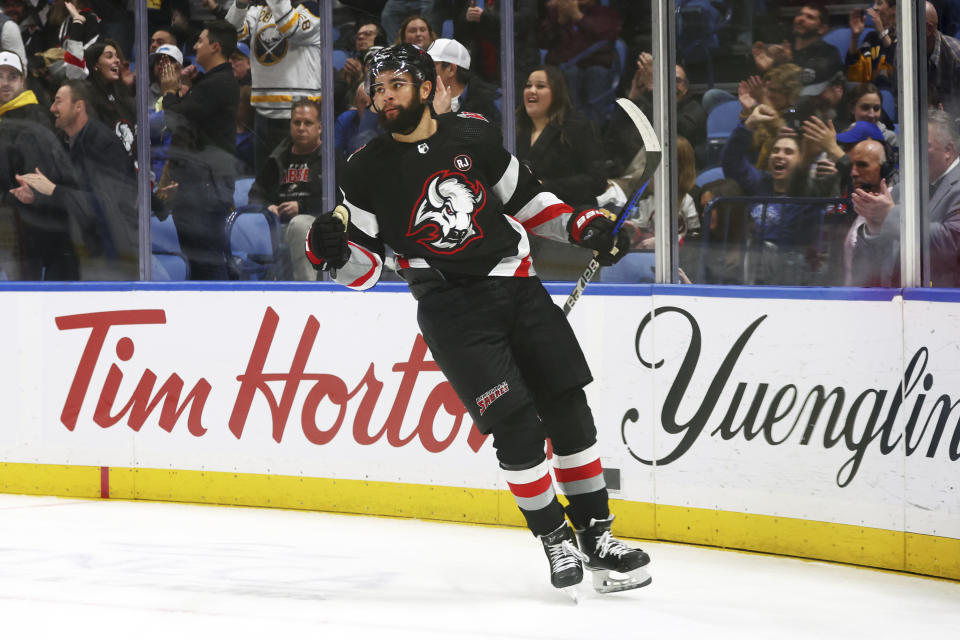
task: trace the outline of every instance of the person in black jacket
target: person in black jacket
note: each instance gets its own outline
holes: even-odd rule
[[[91,99],[87,82],[69,79],[57,92],[51,110],[55,117],[55,127],[66,134],[68,141],[69,167],[73,176],[64,176],[62,182],[40,170],[15,177],[20,186],[10,191],[21,203],[42,208],[52,208],[69,217],[71,227],[76,229],[81,246],[80,275],[85,280],[136,280],[138,263],[138,241],[136,213],[136,186],[133,167],[118,138],[103,124],[92,116]]]
[[[172,195],[172,211],[182,250],[189,260],[192,280],[221,280],[227,278],[224,229],[225,220],[232,207],[236,166],[234,155],[236,143],[236,115],[239,96],[239,85],[228,61],[237,44],[235,27],[222,20],[207,22],[194,47],[197,63],[208,71],[184,95],[180,96],[180,75],[172,64],[161,68],[162,106],[172,135],[167,172],[168,180],[161,180],[161,188]]]
[[[700,101],[689,93],[689,83],[684,67],[678,63],[675,68],[677,121],[677,134],[687,139],[698,153],[698,161],[703,164],[706,153],[706,133],[707,113]],[[605,129],[603,146],[606,156],[605,174],[619,176],[629,173],[629,166],[641,145],[641,141],[632,123],[622,110],[615,108]],[[653,56],[647,52],[642,52],[637,56],[636,66],[627,97],[637,105],[649,120],[653,120]]]
[[[63,182],[61,174],[68,163],[59,141],[53,133],[51,115],[38,102],[34,92],[25,89],[25,72],[23,62],[14,51],[0,51],[0,191],[0,224],[4,229],[1,236],[12,245],[0,247],[0,266],[9,279],[40,280],[75,280],[79,278],[77,258],[70,235],[66,212],[55,208],[22,204],[7,191],[20,187],[15,176],[40,170],[57,182]]]
[[[676,70],[677,134],[686,138],[695,147],[706,143],[706,130],[707,114],[699,100],[690,95],[688,78],[683,66],[677,63]],[[644,52],[638,56],[637,65],[628,96],[630,100],[637,104],[649,119],[653,119],[653,58],[650,53]]]
[[[114,40],[101,39],[86,48],[84,55],[86,68],[89,72],[88,80],[91,89],[92,107],[97,118],[111,129],[121,142],[133,162],[136,156],[136,147],[135,136],[137,115],[133,95],[130,88],[122,81],[121,74],[125,62],[119,46]]]
[[[831,45],[823,40],[823,36],[830,30],[829,13],[825,5],[818,1],[804,3],[792,22],[792,39],[777,43],[755,42],[752,51],[754,61],[757,71],[762,74],[781,64],[792,63],[802,68],[826,68],[828,75],[843,68],[843,62],[837,50]]]
[[[605,191],[607,185],[603,171],[594,128],[591,122],[572,108],[564,76],[555,66],[536,67],[528,77],[522,96],[522,104],[517,111],[517,156],[541,182],[546,189],[565,202],[581,208],[597,207],[597,197]],[[580,247],[560,245],[531,238],[535,256],[543,272],[549,278],[576,280],[590,259],[590,252]]]
[[[306,257],[303,246],[316,215],[323,211],[320,103],[308,98],[300,98],[292,105],[290,123],[290,138],[284,141],[271,153],[252,186],[249,195],[249,202],[263,204],[285,225],[284,236],[290,252],[292,273],[294,280],[317,280],[317,272]],[[339,152],[336,156],[338,172],[343,167],[342,156]]]

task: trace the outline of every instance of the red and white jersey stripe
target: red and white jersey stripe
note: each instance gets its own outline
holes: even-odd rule
[[[530,245],[528,236],[524,232],[522,225],[513,217],[507,216],[509,222],[521,235],[521,239],[518,244],[517,255],[505,257],[490,271],[489,275],[493,276],[514,277],[530,277],[535,275],[532,259],[530,255]]]
[[[543,187],[527,168],[503,148],[499,132],[486,121],[443,114],[436,118],[437,131],[426,139],[405,143],[384,135],[374,140],[351,156],[340,179],[345,205],[351,213],[350,240],[383,258],[388,245],[397,256],[399,269],[429,268],[453,281],[464,276],[529,277],[536,275],[530,253],[529,232],[561,242],[570,242],[565,228],[573,209]],[[350,265],[355,269],[364,258],[355,248]],[[364,274],[351,270],[351,284]],[[345,275],[337,274],[336,281],[349,285]]]

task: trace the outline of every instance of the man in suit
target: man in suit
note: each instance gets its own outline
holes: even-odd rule
[[[928,115],[928,159],[930,178],[930,197],[927,211],[931,281],[934,287],[960,287],[960,135],[951,116],[940,110],[931,110]],[[899,198],[899,189],[888,190],[886,182],[881,180],[879,193],[873,194],[857,188],[851,197],[857,212],[867,221],[859,231],[853,255],[854,273],[861,276],[854,284],[881,286],[900,286],[899,260],[899,226],[902,204],[895,204]]]

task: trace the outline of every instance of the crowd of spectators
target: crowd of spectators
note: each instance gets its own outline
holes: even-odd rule
[[[365,61],[381,47],[407,41],[430,52],[438,71],[434,110],[477,113],[498,126],[503,118],[500,59],[501,3],[496,0],[341,0],[334,4],[334,83],[321,87],[321,24],[316,0],[166,0],[148,5],[149,59],[133,65],[132,14],[121,0],[0,0],[0,140],[5,146],[4,193],[0,209],[0,270],[7,279],[136,278],[136,136],[149,135],[152,209],[159,220],[171,215],[193,279],[227,278],[224,222],[236,202],[237,177],[256,177],[244,198],[276,215],[286,253],[281,278],[312,279],[315,275],[298,256],[303,234],[322,207],[320,100],[334,101],[337,164],[382,132],[365,87]],[[820,2],[677,0],[678,12],[700,16],[701,24],[678,20],[676,91],[680,191],[677,195],[681,266],[694,283],[897,286],[899,198],[896,98],[897,14],[894,0],[879,0],[843,15],[831,15]],[[627,97],[653,118],[653,57],[650,52],[649,3],[624,0],[514,0],[517,155],[553,192],[575,206],[621,207],[637,187],[644,160],[638,135],[613,101]],[[956,120],[960,115],[960,0],[926,2],[926,36],[931,136],[931,260],[934,282],[960,284],[960,196],[950,179],[958,170]],[[542,276],[573,278],[587,258],[576,250],[535,243]],[[649,260],[655,236],[652,186],[629,220],[638,260]],[[739,106],[739,118],[719,140],[708,133],[709,114],[728,102]],[[149,123],[138,128],[134,96],[136,72],[149,73]],[[724,83],[694,53],[696,44],[726,60]],[[714,165],[722,179],[699,180]]]

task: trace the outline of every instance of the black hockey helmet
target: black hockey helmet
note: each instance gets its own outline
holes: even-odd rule
[[[382,48],[374,54],[370,62],[366,80],[366,88],[369,96],[373,99],[374,81],[377,76],[387,71],[393,71],[397,73],[410,72],[418,89],[424,81],[430,81],[432,88],[426,102],[432,102],[436,87],[436,71],[433,59],[427,52],[414,45],[405,43]]]

